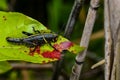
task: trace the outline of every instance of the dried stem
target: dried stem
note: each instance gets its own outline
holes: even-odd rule
[[[70,36],[72,32],[77,19],[79,15],[80,11],[82,7],[83,1],[85,0],[75,0],[74,4],[69,17],[66,27],[64,35],[65,37],[70,38]]]
[[[74,4],[69,17],[66,27],[64,35],[65,37],[70,38],[70,36],[73,30],[73,28],[79,15],[79,13],[80,11],[84,0],[75,0]],[[63,62],[63,59],[64,55],[63,55],[61,59],[61,60],[56,63],[55,68],[53,75],[52,80],[58,80],[59,75],[60,75]],[[64,52],[62,53],[64,54]]]
[[[105,7],[104,11],[105,9],[104,14],[105,16],[104,17],[105,21],[104,19],[105,23],[104,23],[105,37],[105,64],[106,62],[105,67],[105,80],[109,80],[110,78],[111,70],[110,72],[111,68],[111,62],[112,64],[111,59],[111,55],[112,51],[111,53],[112,45],[112,38],[110,24],[110,15],[109,11],[110,13],[109,9],[110,11],[109,7],[110,8],[108,4],[109,2],[109,0],[105,0]]]
[[[33,64],[25,63],[27,64],[15,63],[11,63],[11,65],[13,68],[14,69],[39,69],[44,70],[48,69],[46,70],[51,69],[52,71],[52,66],[53,68],[52,64],[47,64],[41,65],[37,64]]]
[[[29,77],[29,73],[26,69],[22,69],[21,72],[22,77],[23,79],[21,80],[30,80]]]
[[[52,80],[58,80],[59,76],[60,75],[63,62],[63,56],[60,58],[62,59],[56,62],[53,74]]]
[[[84,29],[83,34],[81,40],[80,46],[83,46],[87,48],[83,51],[83,52],[78,54],[76,57],[76,62],[74,66],[73,65],[72,73],[70,77],[70,80],[79,80],[80,75],[83,64],[80,63],[83,63],[86,55],[87,50],[89,43],[90,38],[94,24],[95,22],[97,10],[99,6],[99,0],[91,0],[90,6],[87,17]]]
[[[105,19],[103,20],[105,20],[104,24],[105,30],[105,40],[106,38],[105,45],[105,80],[120,80],[120,76],[119,78],[120,72],[120,57],[119,59],[120,53],[120,36],[119,38],[120,32],[120,28],[119,30],[120,26],[120,8],[118,8],[120,3],[120,0],[106,0],[104,1],[105,5],[104,13],[105,17],[104,15]]]

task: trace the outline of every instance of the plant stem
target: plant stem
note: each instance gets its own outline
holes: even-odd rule
[[[40,64],[32,64],[28,63],[24,64],[18,63],[11,63],[11,65],[13,68],[14,69],[34,69],[38,70],[36,69],[45,70],[52,70],[52,67],[54,67],[50,64],[38,65]]]
[[[80,75],[82,68],[83,64],[81,63],[83,63],[86,56],[87,49],[89,44],[90,38],[93,28],[96,18],[97,10],[99,6],[98,3],[99,5],[99,0],[91,0],[89,9],[86,21],[83,33],[80,44],[80,46],[83,46],[87,48],[83,51],[83,52],[78,54],[76,57],[76,62],[73,67],[72,69],[72,73],[70,77],[70,80],[79,80]]]
[[[83,1],[85,0],[75,0],[73,7],[69,16],[68,22],[67,22],[64,34],[65,37],[70,38],[70,34],[71,35],[75,24],[78,17],[83,4]]]
[[[104,23],[105,37],[105,64],[106,62],[105,67],[105,80],[110,80],[111,74],[111,69],[112,65],[111,67],[112,60],[111,58],[112,50],[112,43],[113,45],[112,34],[111,30],[110,26],[111,28],[110,23],[110,11],[109,0],[105,0],[104,3],[105,6],[104,11],[104,15],[105,15],[104,19]]]
[[[70,14],[66,27],[64,34],[64,35],[66,38],[70,38],[70,36],[73,30],[73,28],[77,19],[79,15],[80,9],[81,11],[82,5],[84,0],[75,0],[74,3],[73,7]],[[64,55],[65,52],[61,52],[63,53],[62,59],[61,57],[61,61],[60,59],[57,63],[56,61],[55,69],[53,75],[52,80],[58,80],[59,76],[60,75],[63,63],[63,59]]]
[[[52,80],[58,80],[59,78],[59,76],[61,72],[63,61],[63,56],[60,58],[62,59],[56,62],[53,75]]]

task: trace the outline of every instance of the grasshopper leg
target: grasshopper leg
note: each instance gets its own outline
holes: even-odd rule
[[[32,27],[34,32],[37,34],[40,33],[38,34],[42,33],[38,30],[34,30],[36,29],[33,27]]]
[[[28,32],[22,31],[22,33],[28,36],[34,35],[33,34]]]

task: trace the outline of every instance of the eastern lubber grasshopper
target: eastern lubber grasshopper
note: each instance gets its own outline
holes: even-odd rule
[[[14,38],[8,37],[5,39],[9,42],[21,44],[25,44],[31,47],[38,46],[39,46],[46,43],[51,43],[49,42],[55,41],[58,35],[57,34],[49,33],[46,33],[42,34],[38,34],[29,36],[25,38]]]
[[[30,47],[30,53],[30,55],[34,55],[33,54],[37,49],[39,49],[40,46],[47,43],[56,50],[51,44],[51,42],[56,41],[56,40],[58,36],[57,34],[53,33],[42,33],[41,35],[40,31],[34,29],[34,28],[33,26],[33,30],[36,34],[29,33],[24,31],[21,32],[29,37],[21,38],[14,38],[8,37],[5,39],[9,42],[19,44],[24,44]],[[31,49],[31,48],[35,48],[33,49]]]
[[[33,30],[36,34],[29,33],[24,31],[22,33],[28,36],[29,37],[21,38],[15,38],[7,37],[6,39],[8,42],[21,44],[25,44],[31,46],[29,47],[39,46],[43,44],[53,42],[51,41],[56,41],[56,37],[57,39],[58,35],[54,33],[40,33],[37,29],[36,31],[33,26],[33,29]]]

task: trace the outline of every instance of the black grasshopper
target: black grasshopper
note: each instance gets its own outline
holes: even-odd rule
[[[34,47],[39,46],[43,44],[49,43],[50,45],[50,42],[56,41],[56,40],[58,36],[57,34],[53,33],[43,33],[41,34],[37,29],[36,31],[33,26],[33,29],[33,30],[36,34],[29,33],[24,31],[22,33],[28,36],[29,37],[21,38],[16,38],[8,37],[5,39],[9,42],[14,43],[18,44],[16,43],[21,44],[25,44],[31,46],[29,47]]]

